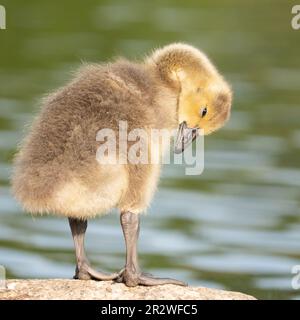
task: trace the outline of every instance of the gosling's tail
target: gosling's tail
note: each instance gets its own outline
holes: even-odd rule
[[[57,172],[48,164],[47,167],[27,162],[21,159],[17,159],[15,163],[14,169],[11,181],[12,187],[12,191],[15,197],[21,204],[26,211],[35,214],[40,214],[52,212],[51,204],[51,200],[55,187],[61,182],[61,178]]]

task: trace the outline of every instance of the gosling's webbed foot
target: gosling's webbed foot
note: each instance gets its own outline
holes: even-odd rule
[[[183,286],[187,286],[187,284],[181,281],[175,279],[169,278],[159,278],[152,275],[148,273],[144,273],[131,271],[127,269],[125,269],[120,272],[118,277],[114,280],[119,283],[123,283],[127,286],[130,287],[134,287],[138,285],[149,286],[154,286],[158,285],[171,284]]]
[[[94,270],[88,263],[85,263],[80,266],[81,267],[76,267],[75,276],[74,274],[74,279],[85,280],[98,280],[102,281],[109,280],[113,280],[119,277],[119,273],[113,273],[109,274],[101,271]]]
[[[84,238],[87,227],[87,220],[82,220],[74,218],[69,218],[69,222],[74,242],[76,255],[76,267],[74,279],[87,280],[112,280],[116,279],[119,275],[118,273],[114,273],[110,274],[99,271],[94,270],[90,265],[88,259],[85,254],[84,243]]]
[[[126,212],[122,212],[120,219],[122,227],[126,245],[126,261],[125,268],[119,272],[119,276],[117,277],[115,281],[126,285],[130,287],[134,287],[138,285],[151,286],[169,284],[179,285],[182,286],[186,286],[187,284],[181,281],[169,278],[157,278],[150,274],[141,272],[138,264],[137,253],[137,242],[139,231],[139,215],[128,211]]]

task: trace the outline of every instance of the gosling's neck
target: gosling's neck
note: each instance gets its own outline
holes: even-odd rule
[[[155,115],[157,128],[165,128],[171,130],[178,128],[178,105],[181,91],[179,86],[171,85],[162,78],[160,73],[156,66],[152,64],[146,64],[145,67],[147,68],[148,74],[150,74],[153,80],[156,89],[154,99],[155,111]]]

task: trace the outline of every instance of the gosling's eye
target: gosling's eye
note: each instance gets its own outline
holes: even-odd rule
[[[202,107],[200,110],[200,114],[202,118],[207,114],[207,107]]]

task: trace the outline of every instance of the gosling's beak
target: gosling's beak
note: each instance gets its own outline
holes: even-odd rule
[[[175,143],[174,152],[177,154],[182,153],[197,137],[199,135],[198,128],[191,128],[187,127],[187,124],[184,120],[179,126],[177,135]]]

